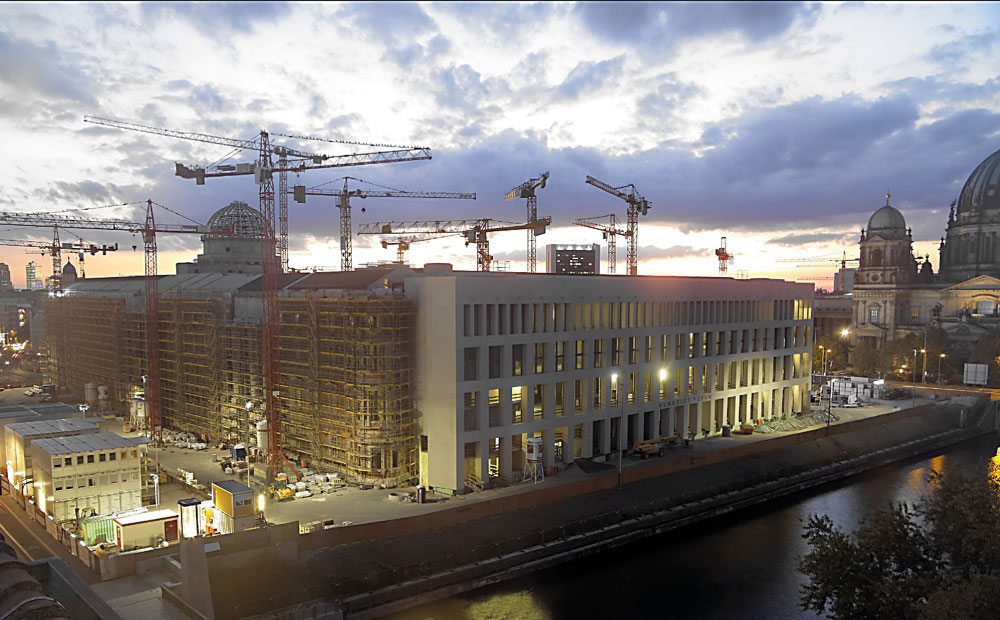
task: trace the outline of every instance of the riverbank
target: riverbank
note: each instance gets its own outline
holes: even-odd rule
[[[722,451],[704,453],[626,470],[623,487],[618,490],[615,470],[592,474],[585,482],[597,491],[566,496],[573,485],[553,486],[517,496],[512,510],[474,519],[482,504],[436,513],[467,521],[430,529],[420,516],[398,524],[371,524],[371,528],[345,528],[297,538],[301,571],[286,572],[298,588],[283,594],[276,587],[266,599],[247,597],[247,589],[212,588],[217,617],[242,617],[309,599],[328,598],[323,602],[299,604],[297,613],[367,618],[517,576],[701,520],[725,515],[735,510],[971,438],[993,429],[993,422],[977,415],[965,405],[929,405],[836,426],[780,436]],[[385,537],[351,542],[350,537],[368,536],[377,531],[385,532]]]

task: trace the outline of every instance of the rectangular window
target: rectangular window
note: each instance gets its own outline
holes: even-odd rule
[[[873,323],[875,324],[879,323],[880,319],[880,308],[870,308],[869,311],[869,323]]]
[[[489,377],[493,379],[502,377],[501,364],[503,346],[490,346],[488,350],[489,360]]]
[[[651,363],[653,356],[653,336],[645,336],[645,352],[644,359],[645,363]]]
[[[84,462],[84,457],[82,456],[78,456],[76,462],[77,465],[82,465]]]
[[[533,391],[533,420],[539,420],[543,418],[544,396],[544,384],[535,384]]]
[[[523,400],[522,398],[523,390],[522,386],[516,386],[511,388],[512,417],[512,421],[514,424],[523,422],[523,405],[522,407]]]
[[[662,334],[661,337],[661,361],[665,362],[669,360],[669,334]]]
[[[72,458],[68,457],[64,459],[64,466],[68,466],[67,467],[72,465]]]
[[[523,372],[524,348],[524,344],[516,344],[512,346],[512,376],[521,376]]]
[[[560,372],[564,370],[565,346],[566,343],[562,341],[557,341],[555,344],[555,371]]]
[[[109,460],[111,461],[115,461],[117,456],[117,453],[112,452],[110,453],[109,454]]]
[[[106,453],[100,453],[99,456],[99,462],[106,462]]]
[[[575,369],[580,370],[584,368],[584,340],[577,340],[575,343]]]
[[[62,462],[60,459],[56,458],[53,462],[53,467],[57,468],[61,468],[62,466]]]
[[[611,365],[616,367],[621,365],[621,348],[622,342],[620,337],[616,337],[611,339],[612,345],[612,360]]]
[[[544,343],[535,343],[535,374],[542,374],[545,370],[544,364],[546,344]]]
[[[581,379],[576,379],[574,386],[574,400],[575,412],[578,413],[583,412],[585,408],[584,404],[585,392],[585,380]]]
[[[628,337],[628,364],[634,364],[638,363],[637,338],[635,337]]]
[[[555,417],[561,417],[565,415],[566,382],[557,382],[555,385]]]
[[[478,348],[474,347],[468,347],[464,349],[464,381],[473,381],[477,380],[477,366]]]
[[[593,368],[602,368],[604,364],[604,354],[603,339],[594,339],[593,364]]]

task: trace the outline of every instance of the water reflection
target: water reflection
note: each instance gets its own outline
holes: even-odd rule
[[[942,471],[946,464],[968,474],[996,453],[996,438],[986,437],[950,449],[942,454],[888,466],[812,492],[740,512],[515,580],[397,614],[391,618],[403,620],[497,620],[529,618],[560,620],[564,618],[619,617],[634,614],[702,619],[761,618],[784,620],[817,617],[798,608],[799,587],[805,580],[797,571],[798,558],[807,551],[801,528],[811,513],[828,514],[839,525],[852,530],[860,517],[898,501],[914,502],[926,493],[928,473]]]

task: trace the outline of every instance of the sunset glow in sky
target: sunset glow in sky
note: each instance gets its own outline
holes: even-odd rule
[[[61,211],[152,199],[201,222],[233,200],[258,201],[252,178],[210,179],[204,187],[174,176],[174,161],[207,164],[227,156],[227,148],[84,125],[84,114],[126,119],[167,128],[249,138],[261,129],[369,142],[431,146],[433,161],[309,172],[295,182],[313,186],[348,175],[398,189],[478,192],[478,201],[355,200],[354,222],[488,217],[512,221],[524,218],[524,201],[503,202],[506,190],[543,171],[552,171],[549,185],[539,193],[539,214],[552,216],[555,226],[539,240],[539,257],[546,243],[602,243],[600,233],[571,225],[574,218],[615,212],[624,220],[624,204],[583,183],[587,173],[617,186],[633,182],[654,207],[639,225],[640,274],[717,274],[713,250],[726,235],[738,269],[755,276],[805,277],[833,272],[775,262],[782,258],[856,255],[858,233],[889,190],[913,231],[916,252],[938,263],[937,240],[944,232],[948,206],[975,165],[1000,147],[1000,5],[994,3],[900,4],[389,3],[355,4],[0,4],[0,126],[3,130],[1,211]],[[314,198],[291,208],[291,266],[339,266],[337,211],[332,202]],[[120,244],[119,255],[87,258],[87,276],[142,273],[141,241],[126,234],[76,231],[89,241]],[[475,250],[453,238],[413,245],[407,257],[411,263],[446,261],[474,270]],[[192,259],[201,244],[193,237],[161,238],[160,271],[172,274],[174,262]],[[493,255],[523,269],[525,234],[516,232],[493,236]],[[19,287],[31,258],[49,275],[49,261],[10,247],[0,249]],[[355,265],[396,257],[373,239],[355,238]],[[136,207],[79,211],[80,216],[141,218]],[[2,238],[47,238],[50,230],[7,230]],[[348,147],[309,142],[307,150],[341,154]],[[159,221],[184,221],[165,211]]]

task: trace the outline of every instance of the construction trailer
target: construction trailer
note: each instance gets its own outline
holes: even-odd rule
[[[277,307],[275,387],[283,418],[284,452],[299,466],[340,474],[349,482],[389,487],[405,484],[416,478],[416,426],[409,367],[414,309],[397,284],[414,271],[396,265],[348,272],[281,275]],[[196,273],[160,277],[157,326],[160,349],[161,410],[164,427],[204,435],[211,443],[244,444],[259,457],[258,422],[265,421],[260,320],[260,275]],[[110,413],[124,415],[133,397],[142,393],[145,346],[143,278],[89,279],[68,287],[62,296],[50,298],[46,314],[49,358],[48,376],[72,395],[84,395],[88,382],[108,387]]]

